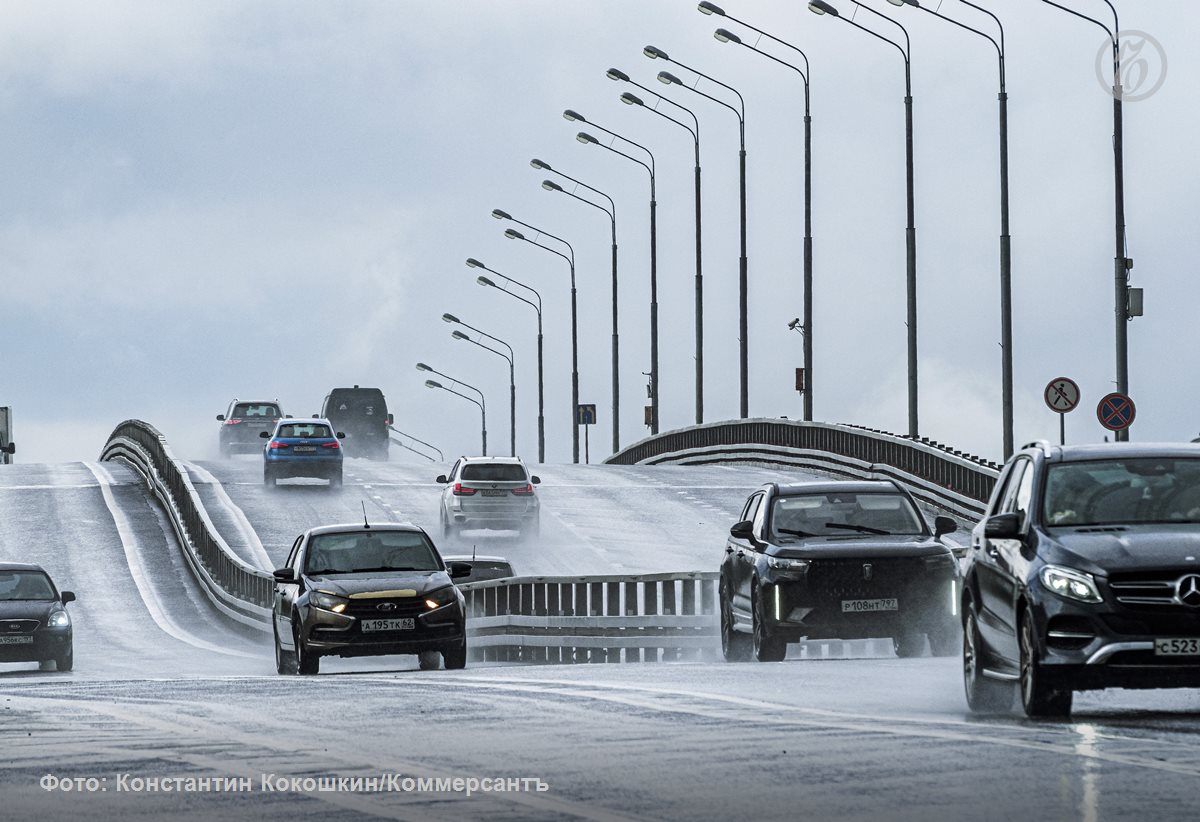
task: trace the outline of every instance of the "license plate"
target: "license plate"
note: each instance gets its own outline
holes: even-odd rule
[[[361,627],[363,632],[372,632],[406,630],[414,630],[414,618],[399,618],[397,619],[380,619],[362,620]]]
[[[886,599],[852,600],[845,600],[841,601],[842,613],[848,613],[876,612],[885,611],[898,611],[898,599],[894,598],[888,598]]]
[[[504,496],[508,494],[507,490],[486,489],[482,491],[482,496]]]
[[[0,636],[0,645],[32,644],[34,638],[30,635],[18,635],[14,636],[11,635],[7,636]]]
[[[1195,656],[1200,655],[1200,638],[1169,638],[1165,639],[1155,639],[1154,650],[1156,656]]]
[[[311,453],[316,451],[316,446],[294,446],[293,451],[297,453]]]

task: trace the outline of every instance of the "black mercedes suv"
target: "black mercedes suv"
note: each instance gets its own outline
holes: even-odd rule
[[[963,614],[963,666],[967,703],[976,711],[1000,710],[1012,703],[1012,683],[1018,683],[1022,707],[1028,716],[1068,716],[1074,691],[1112,687],[1135,688],[1200,687],[1200,446],[1127,444],[1056,446],[1038,443],[1023,449],[1006,464],[992,493],[984,520],[974,529],[964,569]]]
[[[891,482],[822,481],[788,485],[769,483],[751,494],[727,541],[719,585],[722,648],[727,661],[784,659],[787,643],[803,639],[892,637],[897,656],[914,656],[923,652],[926,635],[934,655],[949,656],[958,652],[957,560],[940,538],[958,527],[950,517],[937,517],[932,532],[909,493]]]

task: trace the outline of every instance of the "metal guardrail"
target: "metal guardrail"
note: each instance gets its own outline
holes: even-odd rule
[[[467,601],[468,650],[473,660],[557,663],[590,663],[645,662],[716,658],[720,654],[719,621],[716,610],[716,591],[719,574],[715,572],[563,577],[518,577],[459,585]]]
[[[607,464],[632,465],[745,463],[806,468],[849,477],[868,479],[892,479],[906,486],[918,499],[967,517],[981,516],[1002,466],[929,440],[920,440],[857,426],[778,419],[749,419],[693,426],[650,437],[629,446],[605,460]]]
[[[220,610],[232,618],[259,629],[269,630],[275,580],[271,575],[249,565],[235,554],[218,532],[203,506],[186,470],[174,456],[163,435],[148,423],[138,420],[126,420],[116,427],[101,453],[100,460],[120,460],[129,465],[143,477],[162,505],[178,536],[186,559],[207,595]]]

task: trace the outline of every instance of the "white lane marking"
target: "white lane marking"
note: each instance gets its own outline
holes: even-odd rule
[[[97,483],[75,483],[73,484],[40,484],[12,485],[0,486],[0,491],[17,490],[44,490],[77,489],[92,488],[96,487]]]
[[[199,476],[203,482],[212,485],[219,502],[232,514],[235,525],[249,547],[260,570],[270,571],[274,569],[274,565],[256,532],[242,509],[233,502],[218,479],[203,467],[191,462],[185,462],[184,465]]]
[[[159,602],[146,576],[137,539],[126,515],[116,502],[110,486],[118,484],[103,465],[87,462],[86,466],[96,477],[105,503],[111,514],[123,548],[131,576],[142,600],[151,616],[160,629],[177,640],[201,649],[232,656],[259,659],[258,655],[221,647],[188,633],[170,618]]]

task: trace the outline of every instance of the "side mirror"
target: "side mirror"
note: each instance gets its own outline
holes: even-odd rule
[[[296,578],[294,569],[289,567],[273,570],[273,576],[276,582],[286,583],[295,582]]]
[[[441,484],[445,484],[449,481],[446,475],[438,475],[435,481]]]
[[[946,516],[936,516],[934,523],[934,532],[935,538],[947,534],[956,532],[958,529],[958,523],[953,519]]]
[[[10,442],[0,448],[0,452],[2,452],[11,455],[15,454],[16,447],[15,442]]]
[[[320,418],[318,414],[312,414],[312,418],[317,419],[319,419]]]
[[[539,476],[534,475],[532,476],[531,477],[531,483],[535,485],[541,484],[541,480]]]
[[[753,526],[752,521],[740,521],[730,528],[730,534],[734,539],[753,540]]]
[[[224,414],[220,414],[216,416],[216,420],[224,422],[226,418]]]
[[[64,605],[74,601],[76,601],[76,596],[73,592],[69,591],[63,591],[60,596],[60,600]]]
[[[984,524],[984,536],[993,539],[1015,539],[1020,537],[1021,521],[1021,515],[1016,513],[1006,513],[991,517]]]
[[[259,435],[261,437],[259,438],[268,439],[271,437],[271,433],[266,431],[262,431]]]
[[[344,432],[337,432],[336,434],[336,438],[339,439],[345,439],[346,435]]]
[[[394,415],[390,413],[386,415],[385,421],[388,426],[394,425]]]
[[[462,578],[470,575],[472,571],[472,566],[470,563],[454,561],[448,564],[449,574],[451,578]]]

